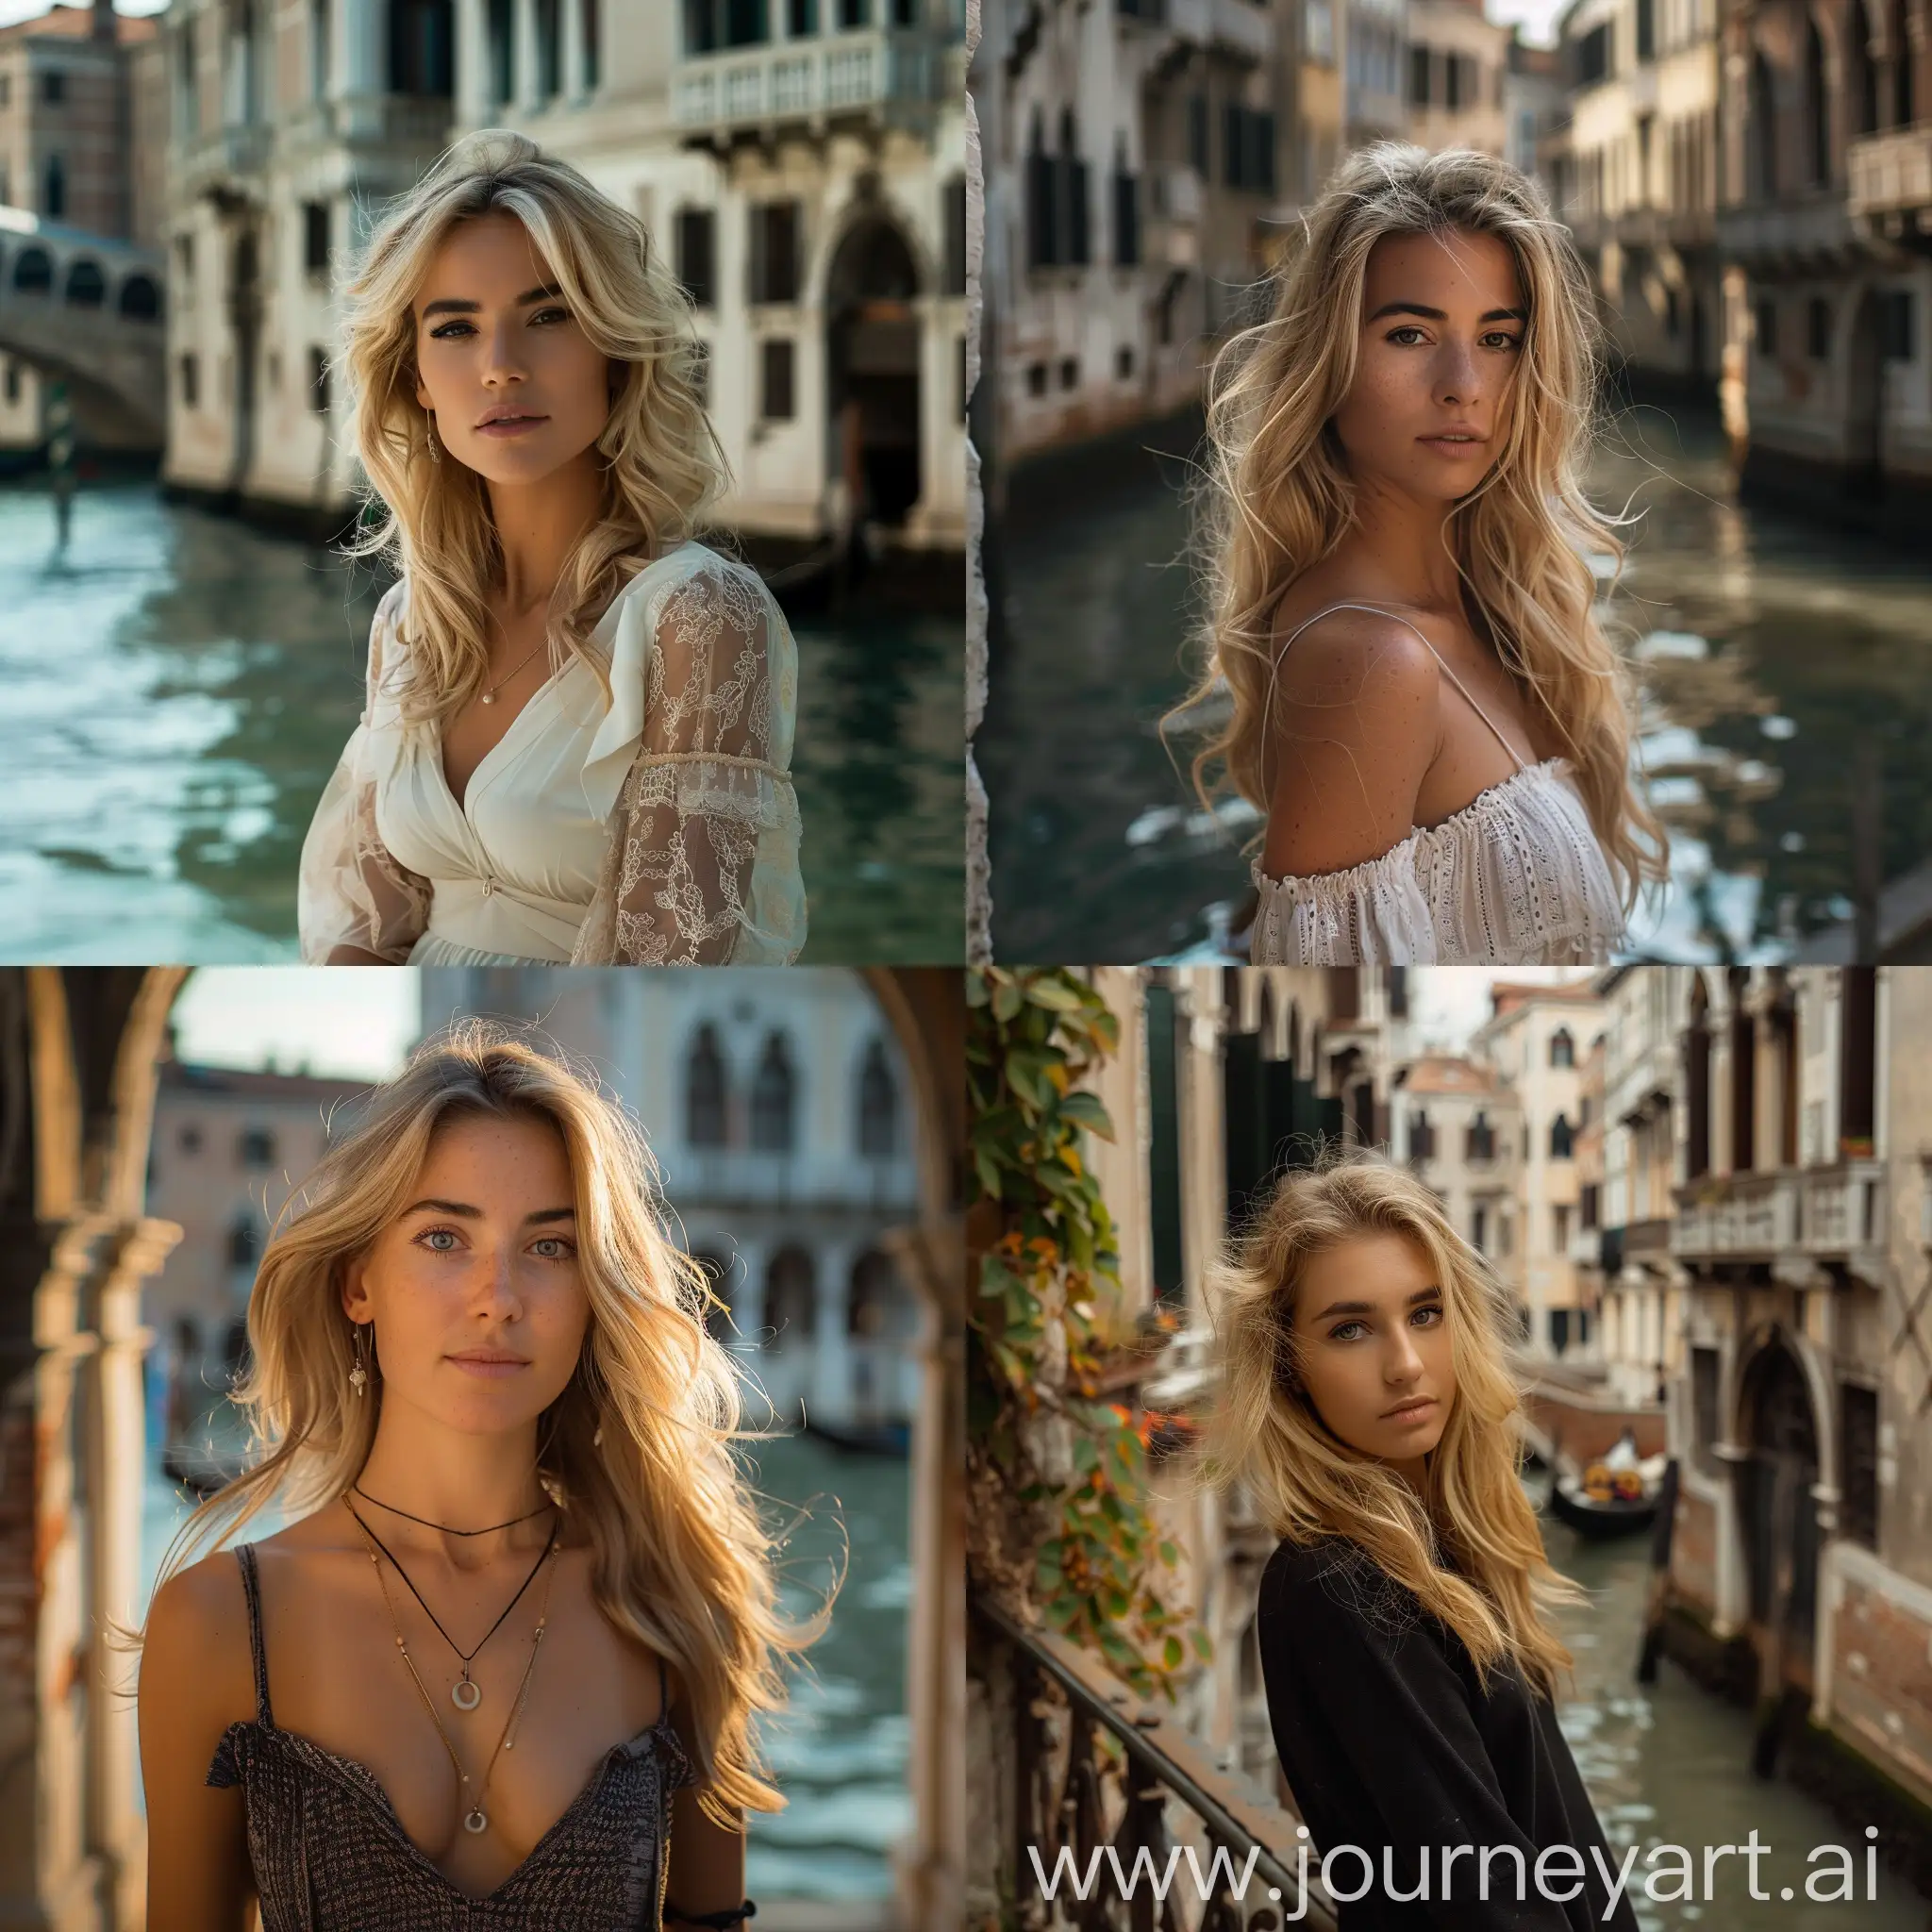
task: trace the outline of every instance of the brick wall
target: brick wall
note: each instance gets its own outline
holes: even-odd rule
[[[1834,1724],[1882,1769],[1932,1803],[1932,1672],[1926,1663],[1932,1648],[1932,1625],[1857,1578],[1847,1576],[1833,1635],[1832,1712]]]
[[[1715,1556],[1716,1514],[1714,1507],[1701,1498],[1680,1489],[1672,1549],[1671,1582],[1674,1593],[1695,1604],[1707,1618],[1715,1612],[1716,1571]]]
[[[1626,1427],[1634,1430],[1639,1456],[1646,1457],[1662,1453],[1666,1447],[1666,1420],[1662,1411],[1601,1409],[1569,1404],[1541,1391],[1530,1395],[1527,1406],[1534,1421],[1566,1454],[1581,1462],[1604,1455],[1619,1439]]]

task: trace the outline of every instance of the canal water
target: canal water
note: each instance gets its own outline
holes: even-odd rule
[[[887,1898],[892,1891],[890,1852],[913,1824],[906,1777],[909,1736],[906,1712],[907,1622],[911,1601],[908,1467],[905,1459],[847,1455],[804,1435],[748,1445],[769,1524],[784,1525],[808,1509],[780,1558],[782,1607],[796,1619],[809,1615],[850,1557],[826,1634],[805,1654],[806,1667],[792,1675],[790,1707],[760,1729],[768,1762],[790,1804],[782,1812],[754,1817],[747,1850],[747,1891],[753,1898],[857,1901]],[[143,1534],[143,1602],[152,1586],[168,1541],[192,1507],[192,1497],[160,1473],[158,1436],[151,1429]],[[215,1411],[210,1438],[225,1451],[239,1443],[226,1401]],[[284,1519],[262,1512],[245,1532],[252,1540],[273,1534]]]
[[[1547,1516],[1542,1528],[1553,1564],[1591,1592],[1591,1602],[1559,1617],[1560,1633],[1575,1657],[1575,1696],[1559,1704],[1560,1720],[1618,1864],[1631,1844],[1639,1847],[1630,1896],[1644,1932],[1696,1926],[1739,1932],[1924,1932],[1932,1906],[1880,1858],[1874,1901],[1866,1900],[1866,1841],[1858,1825],[1840,1824],[1829,1810],[1783,1780],[1760,1781],[1750,1773],[1753,1717],[1706,1691],[1667,1658],[1651,1687],[1636,1681],[1650,1558],[1648,1536],[1592,1542]],[[1848,1848],[1857,1880],[1857,1902],[1820,1903],[1806,1897],[1807,1874],[1836,1869],[1833,1859],[1807,1866],[1807,1854],[1825,1844]],[[1658,1890],[1676,1890],[1673,1861],[1646,1864],[1648,1850],[1665,1843],[1690,1849],[1697,1882],[1696,1900],[1653,1902],[1642,1890],[1641,1874],[1657,1870]],[[1753,1827],[1770,1851],[1758,1862],[1760,1901],[1749,1896],[1750,1866],[1740,1857],[1715,1861],[1709,1901],[1704,1897],[1704,1845],[1744,1844]]]
[[[32,480],[0,486],[0,958],[18,961],[283,960],[294,958],[296,858],[317,797],[358,715],[375,580],[321,550],[162,499],[154,483],[101,484],[75,498],[70,541],[59,549],[50,491]],[[802,867],[810,904],[807,963],[950,960],[963,957],[963,641],[959,618],[897,613],[795,621],[800,674],[794,771],[803,824]]]
[[[1932,859],[1932,768],[1917,748],[1932,741],[1932,559],[1826,529],[1819,521],[1738,503],[1715,418],[1643,408],[1624,412],[1587,479],[1598,508],[1640,519],[1622,532],[1630,551],[1608,609],[1643,689],[1639,741],[1653,803],[1671,829],[1671,883],[1633,922],[1631,957],[1676,959],[1791,958],[1806,937],[1853,915],[1856,826],[1888,881]],[[1008,597],[976,755],[990,792],[994,952],[1008,959],[1144,959],[1206,949],[1249,887],[1239,847],[1258,826],[1243,807],[1203,813],[1156,726],[1189,686],[1182,652],[1196,613],[1188,565],[1187,460],[1132,456],[1103,487],[1034,491],[1000,534]]]

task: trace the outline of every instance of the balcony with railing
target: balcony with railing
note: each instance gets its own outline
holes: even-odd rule
[[[1274,47],[1274,25],[1270,11],[1249,0],[1168,0],[1168,23],[1181,42],[1226,54],[1244,62],[1257,65],[1268,58]]]
[[[678,127],[694,136],[797,122],[817,124],[837,118],[889,116],[891,110],[931,104],[943,96],[953,49],[925,31],[881,28],[691,56],[677,61],[673,83],[673,114]]]
[[[1932,214],[1932,123],[1862,137],[1848,143],[1846,154],[1847,188],[1846,209],[1853,218],[1881,223],[1893,218]]]
[[[1014,1924],[1032,1932],[1061,1923],[1099,1932],[1277,1932],[1286,1924],[1336,1932],[1335,1907],[1316,1879],[1302,1889],[1297,1820],[1241,1777],[1218,1767],[1208,1751],[1164,1707],[1143,1703],[1108,1675],[1089,1654],[1050,1631],[1029,1631],[990,1597],[976,1591],[971,1597],[971,1666],[986,1684],[992,1719],[1003,1887],[1015,1899]],[[1145,1876],[1147,1858],[1161,1874],[1178,1850],[1174,1881],[1161,1904]],[[1130,1875],[1142,1852],[1141,1881],[1132,1899],[1122,1898],[1108,1853]],[[1057,1903],[1048,1905],[1035,1871],[1057,1885]]]
[[[183,196],[190,199],[225,188],[232,190],[245,187],[258,194],[274,141],[274,129],[268,123],[238,123],[205,132],[189,140],[175,152],[176,179]]]
[[[1864,1274],[1876,1266],[1885,1237],[1886,1191],[1884,1163],[1869,1158],[1851,1158],[1828,1167],[1707,1176],[1676,1191],[1679,1210],[1671,1229],[1671,1254],[1684,1262],[1770,1261],[1794,1257],[1846,1264]]]

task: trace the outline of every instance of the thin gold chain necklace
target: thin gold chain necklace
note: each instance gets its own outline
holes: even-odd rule
[[[547,1621],[547,1604],[556,1566],[551,1562],[545,1579],[542,1604],[534,1634],[532,1651],[508,1719],[486,1767],[471,1808],[463,1814],[462,1823],[468,1832],[482,1833],[490,1823],[482,1802],[498,1756],[514,1745],[514,1732],[521,1719]],[[370,1551],[398,1648],[453,1764],[462,1789],[472,1782],[437,1714],[435,1706],[410,1657],[389,1593],[376,1549],[373,1546]],[[544,1558],[554,1557],[560,1545],[554,1535]],[[366,1541],[371,1541],[365,1526],[345,1498]]]

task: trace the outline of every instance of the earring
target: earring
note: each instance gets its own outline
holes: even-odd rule
[[[364,1325],[359,1324],[355,1325],[354,1343],[356,1360],[348,1378],[358,1398],[363,1395],[369,1377],[364,1365],[365,1354],[363,1345],[364,1336]]]
[[[593,1435],[593,1447],[601,1446],[603,1436],[603,1427],[600,1424]]]
[[[430,413],[427,417],[426,428],[428,452],[432,460],[440,462],[440,447],[435,426],[434,414]]]

